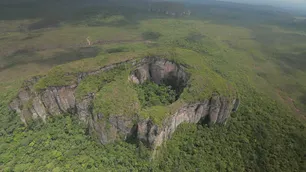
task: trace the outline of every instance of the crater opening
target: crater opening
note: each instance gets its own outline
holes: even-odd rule
[[[178,99],[186,86],[189,79],[189,74],[185,70],[184,66],[175,62],[166,59],[155,57],[147,57],[137,66],[135,70],[131,72],[130,79],[133,83],[137,84],[137,89],[140,94],[140,101],[144,101],[146,106],[150,106],[162,104],[164,105],[172,103]]]

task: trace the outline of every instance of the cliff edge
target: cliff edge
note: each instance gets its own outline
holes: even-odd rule
[[[39,90],[35,87],[38,82],[48,76],[34,77],[26,81],[17,96],[10,104],[10,108],[18,113],[23,123],[27,125],[28,121],[41,119],[43,122],[47,122],[47,118],[54,116],[68,114],[77,116],[79,120],[87,125],[91,134],[99,140],[103,145],[114,141],[118,139],[140,141],[149,147],[153,149],[162,144],[165,140],[169,139],[178,126],[183,122],[192,123],[223,124],[230,117],[230,113],[237,110],[239,103],[238,97],[228,96],[224,96],[217,92],[211,92],[210,96],[196,100],[187,101],[180,96],[189,97],[194,89],[191,85],[196,81],[193,77],[193,73],[188,70],[188,64],[181,64],[172,60],[165,58],[153,56],[149,56],[141,59],[133,59],[104,66],[95,71],[81,72],[74,75],[78,79],[72,84],[68,84],[60,86],[53,86],[51,85]],[[154,120],[154,115],[155,111],[150,111],[149,115],[142,115],[143,110],[137,98],[137,93],[133,91],[133,85],[142,84],[147,81],[167,85],[174,89],[177,95],[177,100],[173,104],[166,107],[162,119],[159,123]],[[97,76],[122,67],[125,66],[125,71],[120,78],[114,76],[104,82],[105,87],[100,85],[96,90],[78,97],[76,92],[82,83],[88,77],[97,75]],[[109,104],[108,99],[114,107],[115,111],[105,112],[97,107],[105,108]],[[99,106],[97,102],[103,102]],[[122,107],[128,110],[120,110]]]

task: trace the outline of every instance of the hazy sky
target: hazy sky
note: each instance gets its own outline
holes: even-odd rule
[[[219,0],[221,1],[225,1],[238,2],[243,3],[260,4],[271,5],[280,7],[295,8],[306,11],[306,0]]]
[[[276,3],[286,4],[297,5],[304,4],[304,5],[306,4],[306,0],[221,0],[224,1],[240,2],[249,3],[254,3],[269,4],[278,4]],[[305,7],[306,9],[306,6]]]

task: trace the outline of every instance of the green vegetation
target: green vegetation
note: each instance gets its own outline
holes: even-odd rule
[[[99,91],[102,87],[111,82],[115,81],[116,76],[119,76],[123,74],[128,66],[129,65],[122,65],[118,67],[109,71],[103,72],[102,72],[99,74],[95,75],[91,75],[82,80],[78,86],[76,91],[76,95],[75,95],[77,99],[82,99],[82,98],[90,93],[95,93]]]
[[[137,91],[133,90],[127,80],[128,71],[131,70],[129,66],[125,66],[125,69],[121,68],[107,72],[107,73],[89,77],[81,82],[80,86],[77,90],[76,96],[78,97],[97,92],[95,96],[94,107],[94,113],[96,114],[101,113],[106,115],[115,114],[122,114],[131,115],[139,113],[143,117],[149,117],[158,124],[160,124],[167,117],[175,112],[180,106],[171,105],[178,97],[178,104],[191,103],[209,99],[214,92],[224,96],[231,97],[238,96],[235,87],[215,72],[208,68],[201,54],[186,49],[178,48],[152,48],[141,58],[150,56],[166,58],[179,64],[188,66],[186,69],[191,75],[188,85],[183,91],[179,97],[175,91],[170,89],[168,86],[161,86],[151,83],[146,83],[141,85],[135,86]],[[127,74],[125,74],[119,70],[125,70]],[[122,75],[118,77],[114,77],[117,75]],[[141,105],[137,102],[140,101]]]
[[[0,120],[1,124],[0,137],[0,167],[1,171],[79,171],[99,171],[103,169],[107,171],[124,171],[127,169],[133,171],[143,170],[146,171],[150,169],[149,152],[145,147],[137,148],[135,145],[124,142],[117,142],[113,144],[103,146],[86,134],[85,126],[81,125],[75,117],[67,115],[48,119],[46,125],[40,121],[30,124],[26,128],[21,122],[19,116],[8,109],[7,105],[12,98],[15,97],[16,93],[21,85],[22,81],[11,83],[0,83],[1,90],[7,89],[0,92]]]
[[[140,113],[140,115],[145,118],[149,118],[156,124],[160,126],[161,126],[164,119],[170,115],[169,111],[169,107],[165,106],[153,106],[143,109]]]
[[[118,25],[123,24],[127,22],[124,16],[120,15],[108,16],[101,14],[99,14],[95,16],[92,16],[89,18],[79,23],[78,24],[86,26],[95,26],[112,25]]]
[[[205,171],[300,171],[305,171],[306,167],[303,158],[305,151],[304,147],[305,141],[305,125],[298,121],[288,114],[289,112],[272,100],[263,95],[261,95],[250,89],[248,96],[243,99],[244,102],[239,111],[232,115],[233,118],[224,126],[216,126],[212,127],[186,124],[179,126],[174,135],[160,150],[156,158],[158,168],[164,171],[194,171],[198,170]]]
[[[127,75],[123,75],[117,77],[114,82],[112,82],[103,87],[100,91],[96,93],[95,98],[93,103],[94,105],[93,113],[95,114],[102,113],[102,114],[107,116],[112,115],[134,115],[138,113],[140,109],[140,103],[137,96],[137,92],[134,90],[132,85],[127,80]]]
[[[40,80],[39,81],[35,86],[36,91],[37,90],[41,90],[48,87],[49,86],[58,86],[71,85],[75,83],[77,79],[77,74],[68,74],[64,72],[63,71],[63,67],[62,69],[59,65],[58,67],[54,67],[51,72],[48,73],[48,77],[45,77]]]
[[[101,54],[94,58],[90,58],[77,61],[62,65],[57,66],[48,71],[47,75],[40,80],[34,86],[36,90],[41,90],[46,88],[50,86],[58,86],[69,85],[73,84],[77,82],[78,74],[81,72],[95,71],[100,69],[102,67],[116,63],[120,63],[120,62],[128,60],[137,58],[142,53],[141,51],[136,53],[137,52],[120,53],[112,54],[110,55],[101,53]]]
[[[103,169],[107,171],[112,171],[116,170],[125,171],[126,169],[134,171],[142,169],[143,170],[148,170],[149,164],[149,158],[141,154],[148,150],[137,151],[136,145],[129,144],[124,142],[120,142],[110,145],[103,146],[96,142],[88,136],[85,135],[85,131],[83,127],[79,125],[77,121],[68,116],[49,120],[46,125],[36,125],[32,128],[26,129],[23,127],[17,127],[9,134],[2,135],[0,142],[0,168],[4,171],[59,171],[99,171],[99,169]]]
[[[158,85],[152,82],[149,82],[149,81],[142,84],[135,86],[138,94],[138,97],[140,101],[143,108],[148,107],[162,105],[168,105],[174,102],[176,98],[176,95],[175,90],[172,89],[171,86],[162,85]]]
[[[111,53],[124,52],[129,51],[124,47],[117,47],[113,48],[110,48],[106,50],[107,53]]]
[[[187,9],[191,11],[191,16],[173,17],[160,13],[148,12],[148,4],[116,1],[100,2],[86,1],[60,2],[55,3],[51,0],[37,1],[29,1],[7,5],[0,1],[0,145],[0,171],[173,171],[306,171],[305,160],[305,136],[306,88],[305,53],[306,41],[304,20],[290,14],[279,12],[271,7],[259,7],[235,4],[220,4],[188,5],[164,2],[153,3],[152,8],[180,12]],[[103,146],[90,137],[78,120],[68,115],[49,119],[46,124],[35,122],[26,128],[21,123],[18,115],[10,111],[7,106],[10,101],[17,93],[24,79],[34,75],[46,75],[34,86],[38,91],[51,86],[69,85],[77,82],[77,77],[80,72],[98,70],[100,67],[132,59],[138,59],[148,56],[164,57],[185,66],[191,77],[187,86],[177,101],[173,102],[172,92],[165,87],[157,87],[153,84],[147,84],[135,90],[135,86],[127,82],[127,76],[131,68],[123,66],[107,72],[85,78],[79,85],[75,96],[80,99],[89,93],[96,93],[94,112],[108,114],[124,114],[131,115],[137,113],[144,117],[150,118],[159,126],[167,116],[174,113],[183,104],[206,99],[214,92],[230,97],[239,96],[241,103],[240,108],[224,126],[208,126],[185,124],[181,125],[171,138],[157,151],[154,160],[150,161],[150,152],[142,145],[137,145],[120,142]],[[94,44],[88,47],[87,38]],[[160,103],[173,103],[163,107]]]
[[[148,32],[144,32],[142,35],[142,37],[146,40],[157,40],[161,35],[161,34],[157,32],[147,31]]]
[[[158,85],[152,82],[148,81],[144,83],[139,85],[136,85],[135,88],[137,90],[138,98],[141,104],[142,108],[140,112],[140,116],[144,118],[149,118],[156,124],[161,125],[164,119],[170,115],[170,109],[169,105],[175,101],[177,96],[175,90],[172,89],[171,86],[162,85]]]

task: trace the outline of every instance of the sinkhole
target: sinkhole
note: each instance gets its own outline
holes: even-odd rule
[[[130,75],[130,79],[133,83],[137,84],[136,88],[137,88],[140,98],[140,102],[145,102],[145,106],[164,105],[170,104],[177,100],[180,96],[186,86],[189,79],[189,73],[185,72],[186,68],[182,65],[172,61],[166,59],[155,57],[147,57],[141,62],[137,65],[135,70],[132,71]]]

